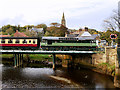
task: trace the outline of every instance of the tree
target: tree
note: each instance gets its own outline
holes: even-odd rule
[[[56,27],[60,26],[60,24],[56,22],[52,23],[49,25]]]
[[[36,37],[37,36],[36,32],[32,30],[33,31],[26,30],[25,34],[30,37]]]
[[[6,25],[2,26],[2,32],[7,32],[5,31],[11,27],[12,26],[8,24],[9,25]]]
[[[34,25],[26,25],[22,28],[27,29],[34,27]]]
[[[51,26],[47,28],[47,30],[45,34],[45,36],[50,36],[63,37],[65,36],[65,32],[67,32],[67,28],[63,26],[59,26],[61,25],[58,23],[52,23],[50,24]]]
[[[105,28],[107,28],[108,30],[108,28],[113,31],[116,31],[118,29],[120,32],[120,12],[119,14],[117,10],[114,10],[113,13],[113,15],[109,18],[105,20],[104,19],[104,24]]]
[[[65,36],[65,32],[67,32],[68,28],[66,28],[66,27],[62,25],[61,27],[60,25],[60,32],[59,30],[60,36],[64,37]]]
[[[12,33],[13,35],[14,31],[10,26],[10,28],[6,30],[6,33],[11,35]]]
[[[94,29],[88,29],[89,33],[92,34],[96,34],[94,33],[98,34],[98,31]]]
[[[46,33],[47,25],[45,24],[38,24],[38,25],[34,27],[39,28],[43,28],[44,32],[44,35]]]

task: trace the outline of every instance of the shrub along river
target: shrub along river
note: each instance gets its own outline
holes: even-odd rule
[[[13,66],[9,66],[5,64],[0,64],[0,66],[2,78],[1,83],[2,81],[2,88],[36,88],[115,88],[114,86],[113,77],[97,73],[87,69],[81,69],[83,68],[77,69],[68,69],[60,67],[55,70],[54,70],[50,67],[36,67],[38,68],[27,66],[28,67],[18,68],[14,68]]]

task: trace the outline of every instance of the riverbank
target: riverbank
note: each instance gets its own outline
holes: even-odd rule
[[[23,89],[32,88],[39,88],[37,89],[46,88],[53,88],[57,89],[63,88],[61,89],[67,88],[74,89],[80,89],[84,88],[87,89],[91,88],[89,89],[110,88],[115,88],[113,84],[113,81],[111,77],[107,75],[103,75],[92,71],[91,70],[83,69],[78,70],[76,69],[58,68],[55,71],[51,68],[38,68],[30,67],[16,68],[16,69],[12,67],[7,67],[9,66],[2,65],[1,69],[2,68],[3,69],[2,74],[2,87],[3,89],[14,88],[14,89],[21,88],[19,89],[25,88]]]
[[[90,70],[103,74],[109,75],[114,77],[115,75],[115,65],[112,65],[112,66],[107,63],[103,63],[96,65],[89,64],[84,62],[79,62],[79,64],[77,64],[73,67],[78,69],[81,68],[90,69]]]

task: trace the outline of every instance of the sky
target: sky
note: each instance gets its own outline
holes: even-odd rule
[[[0,0],[0,27],[4,26],[2,25],[7,25],[7,24],[24,26],[25,25],[35,25],[43,23],[49,26],[51,22],[52,23],[54,22],[61,23],[62,14],[64,13],[66,21],[66,26],[70,29],[77,29],[86,27],[102,31],[104,30],[103,25],[103,21],[108,18],[112,15],[114,9],[117,9],[119,0]]]

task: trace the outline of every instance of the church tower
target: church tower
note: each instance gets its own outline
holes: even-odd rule
[[[65,26],[66,28],[66,23],[64,13],[63,11],[62,21],[61,19],[61,25]]]

